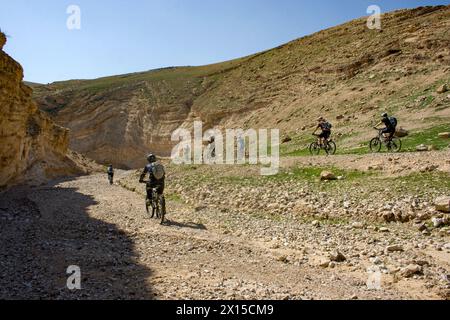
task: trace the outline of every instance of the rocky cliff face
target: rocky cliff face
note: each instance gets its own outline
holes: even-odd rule
[[[57,125],[47,116],[39,110],[32,98],[32,90],[22,82],[23,76],[23,68],[2,50],[6,42],[6,36],[0,32],[0,169],[0,190],[15,183],[28,182],[38,182],[50,178],[83,172],[83,169],[68,156],[68,130]]]
[[[71,129],[69,147],[102,162],[110,162],[123,167],[137,167],[145,162],[145,154],[150,151],[169,156],[171,149],[170,135],[177,127],[191,127],[193,120],[202,120],[207,128],[215,125],[228,128],[280,128],[283,134],[299,137],[299,141],[309,141],[316,117],[324,116],[333,122],[335,130],[341,135],[340,146],[358,147],[373,135],[372,126],[377,122],[382,111],[393,112],[400,120],[400,125],[412,129],[427,128],[448,123],[450,118],[450,100],[447,94],[436,94],[436,88],[450,81],[450,5],[403,10],[383,15],[382,30],[369,30],[363,18],[299,39],[269,51],[241,59],[208,66],[172,68],[86,81],[68,81],[35,88],[35,97],[41,109],[49,113],[57,123]]]

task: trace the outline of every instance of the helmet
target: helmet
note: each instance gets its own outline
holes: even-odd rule
[[[147,157],[147,159],[149,163],[153,163],[157,161],[156,156],[153,154],[149,154]]]
[[[381,116],[383,117],[381,118],[387,118],[388,116],[388,114],[387,113],[383,113]]]
[[[322,117],[320,117],[316,120],[319,122],[326,120]]]

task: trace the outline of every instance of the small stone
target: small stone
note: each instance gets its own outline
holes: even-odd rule
[[[364,228],[364,224],[360,222],[356,222],[352,224],[352,228],[357,229],[362,229]]]
[[[433,218],[432,221],[434,228],[439,228],[444,225],[445,220],[441,218]]]
[[[323,268],[328,268],[330,263],[331,263],[330,259],[324,258],[323,258],[319,261],[318,265]]]
[[[389,229],[385,227],[382,227],[378,230],[383,233],[387,233],[391,231]]]
[[[402,269],[401,269],[400,273],[403,277],[408,278],[412,277],[414,275],[421,274],[422,272],[422,267],[416,264],[411,264],[406,267]]]
[[[435,209],[438,211],[446,213],[450,213],[450,196],[444,196],[437,198],[435,201]]]
[[[328,181],[335,180],[337,179],[335,175],[331,172],[327,171],[323,171],[320,176],[321,181]]]
[[[425,152],[429,150],[429,147],[427,145],[421,144],[420,146],[419,144],[416,148],[416,151],[421,152]]]
[[[404,249],[402,245],[392,245],[387,247],[386,247],[385,251],[386,253],[393,252],[400,252],[404,251]]]
[[[320,227],[320,222],[317,220],[315,220],[312,222],[312,226],[316,227]]]
[[[445,139],[449,139],[450,137],[450,132],[442,132],[444,133],[440,133],[439,132],[438,137]]]
[[[343,262],[347,260],[345,256],[338,250],[334,251],[335,252],[330,253],[330,260],[333,262]]]
[[[448,88],[446,84],[442,84],[444,85],[439,86],[436,91],[438,94],[442,94],[448,91]]]

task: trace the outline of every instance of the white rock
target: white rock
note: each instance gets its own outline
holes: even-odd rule
[[[446,213],[450,213],[450,196],[444,196],[437,198],[435,201],[435,208],[438,212],[439,211]]]

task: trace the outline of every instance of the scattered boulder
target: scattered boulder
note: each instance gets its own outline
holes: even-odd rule
[[[387,228],[385,227],[383,227],[378,230],[383,233],[387,233],[391,231]]]
[[[405,250],[404,249],[402,245],[392,245],[387,247],[386,246],[385,253],[397,252],[401,252]]]
[[[329,266],[331,262],[330,259],[325,258],[321,258],[318,264],[318,266],[322,267],[323,268],[328,268],[328,266]]]
[[[333,262],[339,262],[337,263],[343,262],[347,260],[345,256],[338,250],[331,252],[330,255],[330,260]]]
[[[400,128],[396,130],[395,135],[395,136],[400,138],[407,137],[409,135],[409,131],[405,130],[407,129]]]
[[[411,264],[406,267],[401,269],[400,273],[403,277],[408,278],[409,278],[415,275],[423,273],[422,272],[422,267],[419,265],[415,264]]]
[[[322,181],[326,181],[337,180],[337,178],[335,174],[329,171],[323,171],[320,176],[320,180]]]
[[[445,139],[449,139],[450,137],[450,132],[442,132],[444,133],[440,133],[437,135],[441,138]]]
[[[445,84],[441,85],[441,86],[437,88],[436,92],[439,94],[442,94],[448,91],[448,86]]]
[[[320,227],[320,222],[317,220],[315,220],[312,222],[312,226],[316,227]]]
[[[425,152],[429,150],[429,147],[427,145],[421,144],[420,146],[419,144],[416,148],[416,151],[421,152]]]
[[[352,224],[352,228],[357,229],[364,229],[364,223],[359,222],[355,222]]]
[[[428,151],[437,151],[438,149],[435,145],[432,145],[428,146]]]
[[[432,221],[434,228],[440,228],[440,227],[445,225],[445,220],[441,218],[433,218]]]
[[[435,201],[435,209],[438,211],[446,213],[450,213],[450,196],[444,196],[437,198]]]
[[[386,222],[390,223],[391,222],[395,222],[396,220],[396,219],[395,215],[391,212],[387,212],[383,214],[383,218]]]

